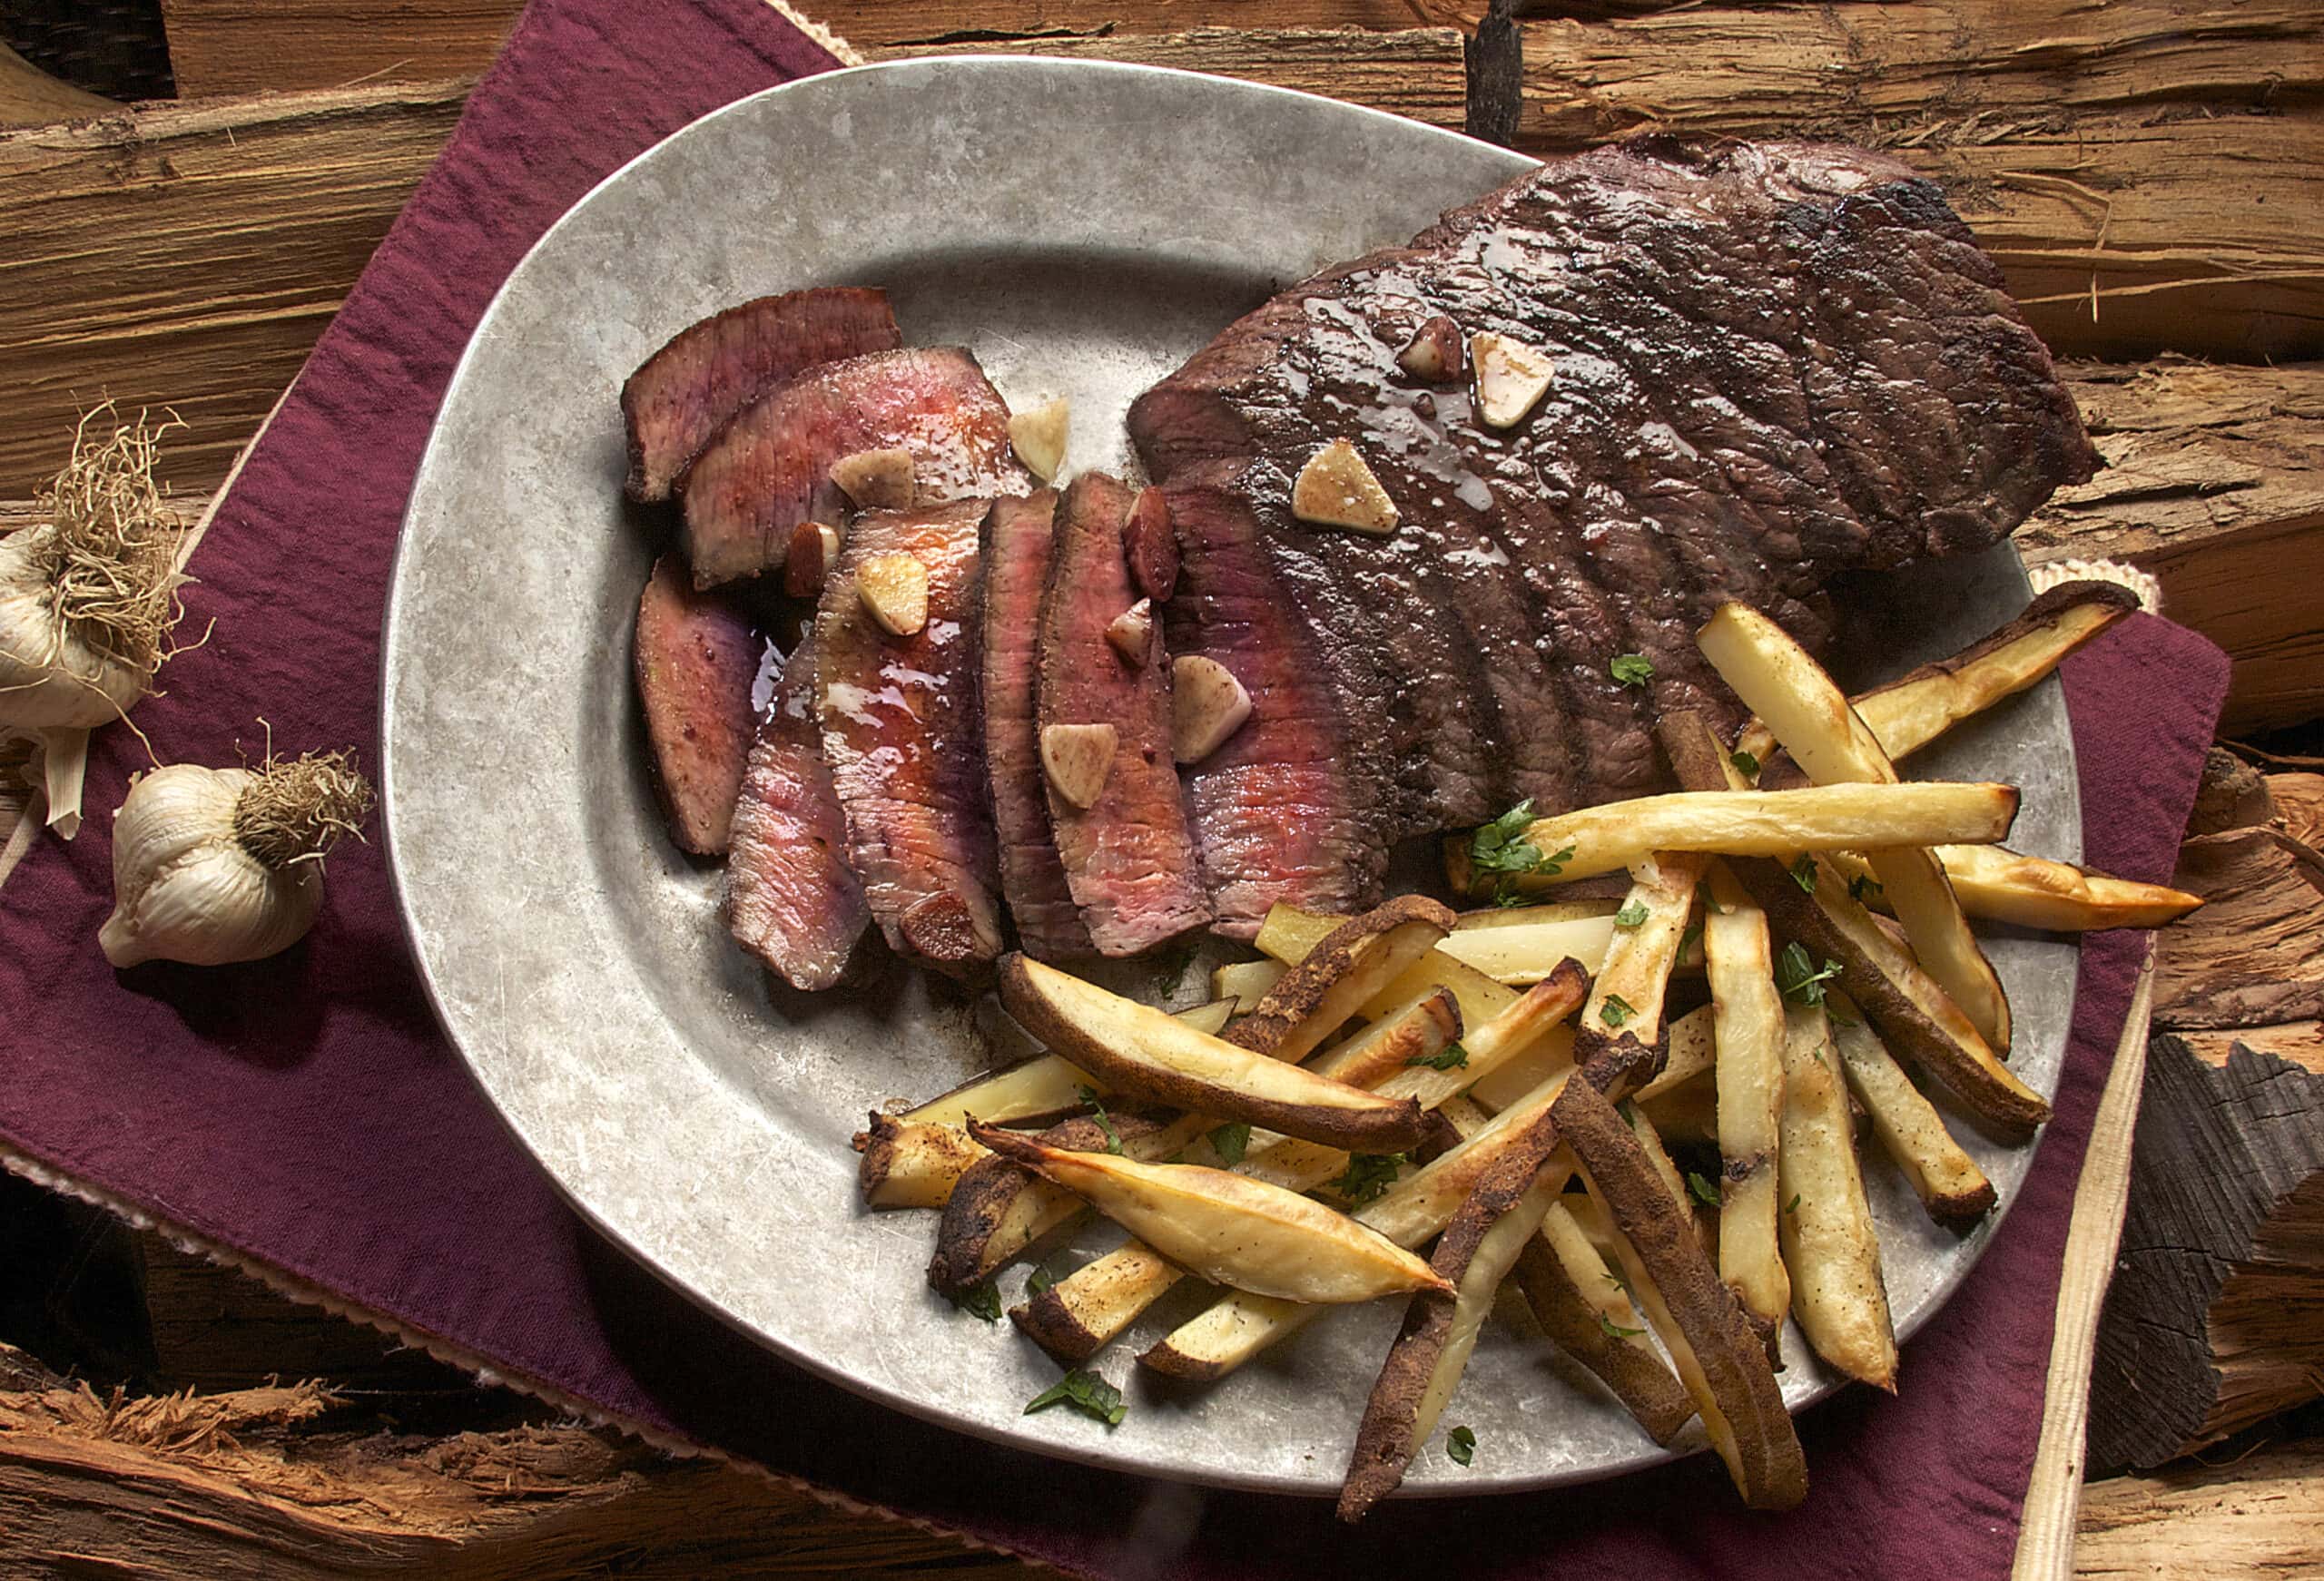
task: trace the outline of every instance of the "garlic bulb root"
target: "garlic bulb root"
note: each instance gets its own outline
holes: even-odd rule
[[[86,732],[119,717],[152,691],[155,674],[172,652],[168,636],[182,611],[178,591],[187,580],[179,567],[185,531],[153,476],[160,429],[149,427],[143,417],[99,439],[91,424],[113,409],[108,402],[84,415],[70,457],[41,500],[48,519],[0,538],[0,726],[39,733],[44,748],[49,823],[68,839],[77,825]]]
[[[329,753],[282,763],[270,757],[255,770],[174,765],[139,777],[115,817],[113,859],[116,907],[100,932],[100,947],[116,967],[155,958],[214,966],[264,958],[294,944],[312,926],[323,899],[322,857],[341,835],[357,834],[371,803],[371,791],[347,753]]]

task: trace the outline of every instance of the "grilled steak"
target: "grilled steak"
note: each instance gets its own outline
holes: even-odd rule
[[[1051,830],[1039,755],[1034,705],[1038,664],[1036,629],[1051,560],[1056,492],[1046,488],[1025,499],[999,499],[987,517],[984,529],[982,706],[1001,885],[1022,946],[1038,958],[1053,959],[1090,955],[1094,948],[1070,893]]]
[[[921,503],[1028,492],[1032,483],[1009,449],[1007,408],[970,352],[954,347],[888,351],[825,365],[774,388],[741,410],[698,454],[678,482],[688,555],[697,586],[707,587],[783,564],[793,527],[804,520],[838,524],[846,500],[828,474],[832,462],[853,453],[899,447],[911,453]]]
[[[861,288],[824,288],[757,299],[694,324],[675,336],[639,367],[624,386],[620,399],[627,431],[630,468],[625,490],[633,500],[665,499],[683,467],[722,425],[768,387],[816,364],[896,349],[901,340],[883,291]]]
[[[847,827],[851,857],[869,908],[892,948],[963,979],[972,978],[1000,954],[999,884],[978,689],[981,645],[980,530],[989,502],[969,499],[906,512],[866,514],[855,523],[821,596],[813,631],[817,707],[824,752]],[[904,554],[920,559],[929,576],[927,619],[918,633],[900,637],[884,631],[858,595],[857,576],[867,558]]]
[[[1170,676],[1159,627],[1150,630],[1143,656],[1133,658],[1116,651],[1108,626],[1137,601],[1126,553],[1125,528],[1137,496],[1106,473],[1086,472],[1077,476],[1059,504],[1055,546],[1039,612],[1037,719],[1039,726],[1110,725],[1116,732],[1116,751],[1095,803],[1078,807],[1053,783],[1047,784],[1048,807],[1069,890],[1096,948],[1106,956],[1132,956],[1207,921],[1210,915],[1171,750]]]
[[[754,731],[753,695],[764,645],[749,623],[720,596],[698,594],[688,584],[684,567],[673,555],[658,560],[641,595],[634,634],[634,676],[643,709],[655,779],[673,838],[683,849],[698,854],[717,854],[727,850],[733,813]]]
[[[770,712],[760,726],[734,808],[726,892],[727,917],[734,937],[797,989],[815,992],[840,982],[869,923],[862,890],[847,857],[847,830],[824,757],[813,702],[815,663],[812,635],[786,660]]]
[[[1446,217],[1411,243],[1324,270],[1240,320],[1131,408],[1129,428],[1177,519],[1184,580],[1167,614],[1173,652],[1207,653],[1236,672],[1255,697],[1254,721],[1220,757],[1190,771],[1190,800],[1221,930],[1248,937],[1274,899],[1343,908],[1370,899],[1393,840],[1485,820],[1525,796],[1550,809],[1635,794],[1662,782],[1648,720],[1659,710],[1693,705],[1731,721],[1736,708],[1693,648],[1692,630],[1725,599],[1749,601],[1814,646],[1827,634],[1827,580],[1839,572],[1974,549],[2002,537],[2059,485],[2088,477],[2096,459],[2046,353],[2004,292],[2000,274],[1932,186],[1877,154],[1801,144],[1689,146],[1646,139],[1556,162]],[[1437,320],[1523,343],[1553,365],[1551,388],[1513,427],[1489,427],[1458,369],[1422,378],[1398,360]],[[1291,486],[1307,459],[1332,439],[1351,439],[1398,508],[1400,525],[1384,538],[1314,527],[1292,518]],[[1645,685],[1623,685],[1609,665],[1634,653],[1654,666]]]

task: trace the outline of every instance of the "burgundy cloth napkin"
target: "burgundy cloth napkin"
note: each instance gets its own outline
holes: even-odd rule
[[[1745,1514],[1709,1457],[1619,1482],[1532,1497],[1393,1503],[1355,1535],[1336,1528],[1324,1502],[1215,1494],[1101,1473],[982,1444],[885,1411],[780,1362],[694,1308],[586,1229],[501,1125],[425,1008],[377,845],[333,856],[326,915],[303,945],[276,960],[232,969],[108,968],[94,942],[110,901],[109,819],[94,815],[72,846],[44,840],[12,879],[0,920],[0,1138],[11,1164],[140,1213],[306,1293],[348,1304],[448,1355],[658,1437],[718,1447],[843,1502],[865,1504],[1091,1576],[1286,1576],[1401,1567],[1483,1581],[1501,1576],[1973,1577],[2006,1572],[2037,1432],[2058,1269],[2079,1162],[2143,943],[2136,935],[2092,938],[2058,1111],[2016,1208],[1965,1288],[1905,1352],[1902,1396],[1850,1389],[1805,1421],[1815,1489],[1802,1509],[1779,1518]],[[178,659],[139,719],[163,761],[228,761],[269,722],[285,750],[353,744],[376,763],[377,633],[401,508],[444,384],[493,290],[532,241],[604,173],[679,125],[743,93],[831,67],[832,58],[755,0],[699,0],[638,10],[624,0],[536,0],[231,489],[194,562],[193,613],[217,621],[210,644]],[[2225,658],[2197,635],[2136,616],[2067,666],[2093,861],[2132,877],[2166,879],[2225,685]],[[103,732],[89,772],[89,807],[115,806],[143,752],[119,730]]]

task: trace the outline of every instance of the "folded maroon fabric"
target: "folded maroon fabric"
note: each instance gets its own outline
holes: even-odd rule
[[[44,840],[14,877],[0,919],[0,1134],[15,1164],[94,1193],[509,1379],[665,1438],[719,1447],[816,1488],[1092,1576],[1282,1576],[1399,1569],[1483,1581],[1501,1576],[1973,1577],[2006,1572],[2037,1430],[2058,1270],[2078,1165],[2143,942],[2137,935],[2092,938],[2058,1111],[2019,1203],[1967,1284],[1905,1351],[1900,1398],[1851,1389],[1806,1419],[1814,1490],[1801,1510],[1772,1519],[1743,1513],[1708,1457],[1617,1483],[1525,1498],[1392,1503],[1357,1534],[1336,1528],[1324,1504],[1154,1485],[990,1447],[890,1413],[787,1366],[695,1309],[585,1228],[501,1125],[431,1020],[401,935],[379,848],[344,849],[330,860],[327,913],[303,946],[269,963],[204,972],[159,964],[114,974],[94,942],[111,898],[108,819],[97,815],[71,847]],[[692,118],[753,90],[828,68],[832,58],[754,0],[704,0],[639,10],[620,0],[536,0],[231,492],[195,561],[190,605],[217,625],[209,645],[178,659],[139,719],[163,761],[228,762],[269,723],[284,750],[352,744],[376,762],[377,632],[401,508],[444,383],[491,293],[535,238],[608,170]],[[2226,661],[2208,642],[2159,620],[2135,616],[2067,666],[2092,861],[2134,878],[2167,878],[2226,681]],[[88,805],[114,806],[144,756],[126,732],[109,731],[90,769]]]

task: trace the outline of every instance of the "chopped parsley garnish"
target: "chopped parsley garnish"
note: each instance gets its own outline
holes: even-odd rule
[[[1642,654],[1631,653],[1614,656],[1610,664],[1610,672],[1613,679],[1624,685],[1645,687],[1655,673],[1655,666]]]
[[[1350,1156],[1346,1172],[1330,1183],[1330,1188],[1354,1205],[1365,1204],[1384,1195],[1395,1180],[1402,1166],[1407,1162],[1405,1154],[1354,1154]]]
[[[1107,1153],[1120,1155],[1123,1152],[1120,1136],[1096,1089],[1083,1085],[1077,1089],[1082,1100],[1092,1107],[1094,1118],[1107,1139]]]
[[[1464,1046],[1457,1041],[1447,1043],[1443,1050],[1433,1056],[1415,1056],[1407,1059],[1406,1066],[1422,1066],[1440,1071],[1445,1071],[1466,1067],[1469,1056]]]
[[[1247,1123],[1227,1123],[1216,1127],[1207,1134],[1209,1144],[1226,1167],[1232,1168],[1243,1161],[1247,1148],[1252,1128]]]
[[[1504,907],[1517,903],[1516,879],[1531,874],[1553,879],[1574,853],[1571,846],[1553,855],[1547,855],[1526,838],[1536,818],[1531,799],[1521,801],[1505,813],[1473,832],[1469,850],[1473,875],[1493,878],[1495,901]]]
[[[1679,954],[1683,956],[1703,938],[1706,924],[1699,919],[1690,924],[1682,933],[1679,947]]]
[[[1640,927],[1647,918],[1648,911],[1643,902],[1634,899],[1626,902],[1613,916],[1613,926],[1624,928],[1634,928]]]
[[[1618,1028],[1638,1014],[1634,1007],[1618,995],[1608,994],[1600,1007],[1600,1019],[1608,1028]]]
[[[1621,1339],[1640,1336],[1644,1333],[1643,1328],[1630,1328],[1617,1324],[1602,1311],[1598,1314],[1598,1321],[1601,1329],[1609,1337]]]
[[[1029,1277],[1026,1288],[1029,1296],[1038,1297],[1054,1287],[1059,1282],[1059,1275],[1046,1262],[1037,1266]]]
[[[1827,983],[1838,976],[1842,968],[1837,961],[1827,959],[1820,971],[1816,968],[1812,958],[1803,946],[1795,941],[1787,945],[1775,964],[1775,981],[1783,998],[1796,1004],[1813,1007],[1824,1004]]]
[[[1862,905],[1871,905],[1873,898],[1884,892],[1885,886],[1866,875],[1858,875],[1850,879],[1848,890],[1851,899]]]
[[[1699,1202],[1708,1206],[1716,1208],[1721,1205],[1722,1198],[1720,1188],[1699,1173],[1689,1171],[1685,1178],[1690,1193]]]
[[[1059,1404],[1067,1404],[1111,1429],[1120,1424],[1128,1410],[1120,1391],[1097,1374],[1075,1369],[1029,1402],[1022,1414],[1032,1414]]]
[[[1729,761],[1738,772],[1748,778],[1756,779],[1760,771],[1760,761],[1754,754],[1747,751],[1738,749],[1729,754]]]
[[[1793,881],[1805,892],[1811,895],[1816,894],[1818,876],[1814,856],[1803,852],[1790,866],[1788,870]]]
[[[1801,1202],[1800,1193],[1796,1193],[1785,1206],[1784,1213],[1788,1215],[1795,1214]]]
[[[1475,1433],[1466,1424],[1453,1427],[1447,1434],[1446,1442],[1447,1455],[1457,1464],[1466,1467],[1472,1464],[1476,1440]]]
[[[952,1298],[957,1308],[988,1323],[997,1323],[1001,1314],[1001,1302],[997,1287],[989,1280]]]

